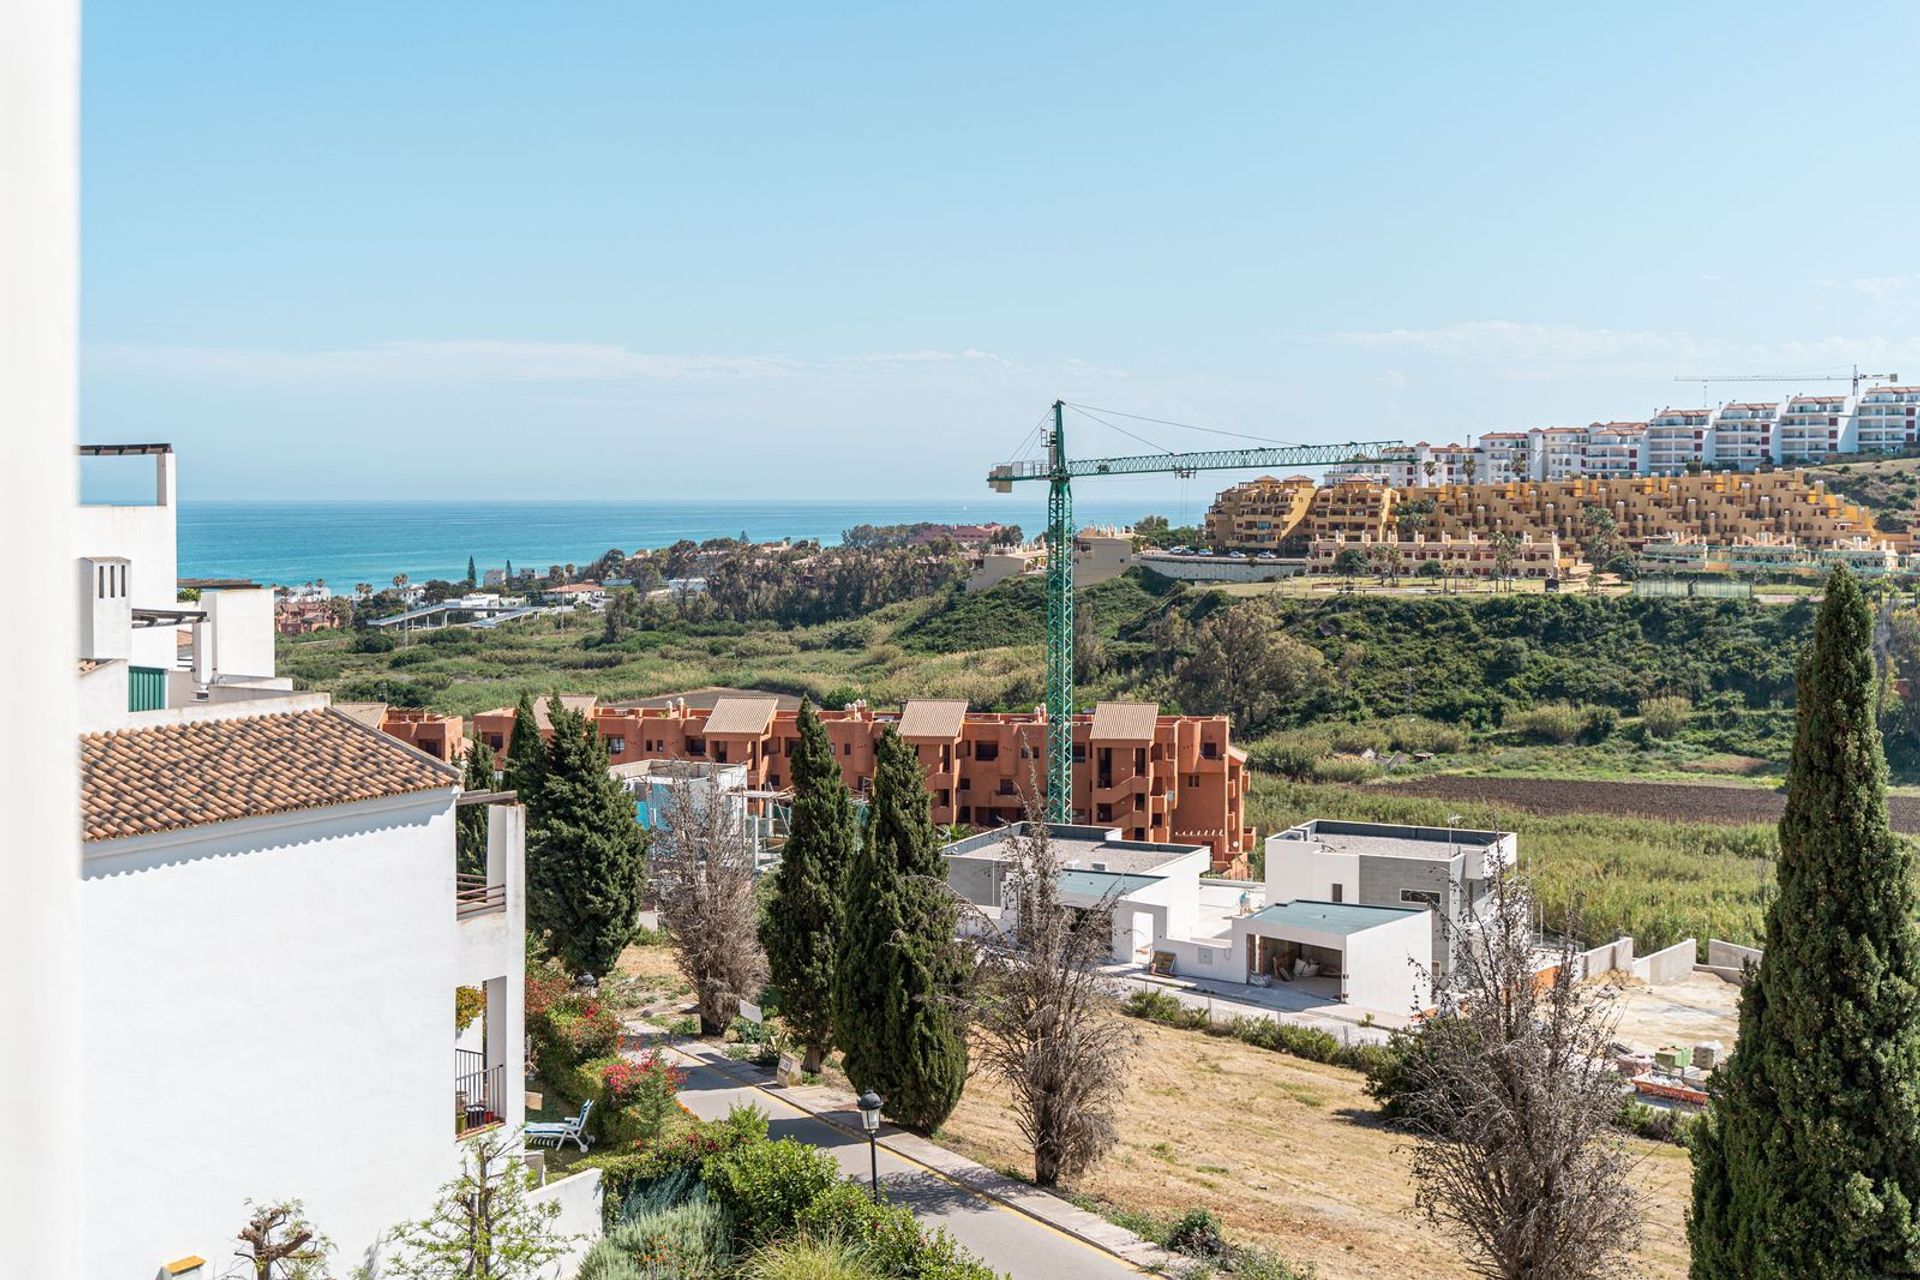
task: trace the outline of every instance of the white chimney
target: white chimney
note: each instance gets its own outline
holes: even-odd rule
[[[132,609],[128,585],[129,561],[122,557],[83,557],[78,560],[80,613],[79,659],[95,661],[128,660],[131,654]]]

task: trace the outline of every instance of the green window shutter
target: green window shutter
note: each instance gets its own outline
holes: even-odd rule
[[[166,673],[163,669],[129,666],[129,710],[135,712],[164,709],[166,705]]]

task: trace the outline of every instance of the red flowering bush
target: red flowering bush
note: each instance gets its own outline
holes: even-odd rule
[[[600,1073],[605,1104],[624,1115],[621,1129],[643,1144],[657,1139],[676,1104],[676,1094],[686,1080],[686,1072],[670,1065],[658,1048],[643,1060],[616,1059],[606,1064]]]

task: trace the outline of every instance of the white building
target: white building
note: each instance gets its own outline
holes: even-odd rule
[[[142,713],[132,725],[82,736],[83,1073],[68,1097],[40,1100],[80,1114],[87,1182],[86,1276],[150,1276],[183,1257],[227,1258],[248,1200],[299,1198],[348,1259],[358,1261],[398,1220],[421,1215],[459,1165],[458,1130],[522,1122],[524,843],[520,808],[491,805],[487,875],[469,882],[455,877],[456,770],[322,705],[319,694]],[[452,1012],[458,986],[482,988],[487,1012],[460,1049]]]
[[[1709,428],[1712,411],[1708,409],[1680,409],[1668,408],[1653,416],[1648,422],[1645,430],[1647,474],[1676,474],[1713,461]]]
[[[1111,906],[1113,913],[1113,961],[1166,968],[1181,976],[1255,985],[1286,984],[1311,1000],[1346,1003],[1398,1017],[1432,1002],[1428,976],[1446,972],[1451,928],[1473,928],[1485,900],[1491,875],[1516,856],[1512,833],[1315,820],[1267,839],[1265,883],[1208,879],[1205,847],[1121,840],[1119,830],[1057,825],[1049,827],[1050,845],[1063,864],[1058,878],[1062,901],[1069,907]],[[956,892],[991,915],[1004,908],[1004,881],[1013,841],[1028,832],[1024,823],[975,835],[946,846],[948,880]]]
[[[1861,396],[1856,409],[1858,447],[1861,452],[1896,452],[1912,448],[1920,439],[1920,386],[1887,386],[1870,389]]]
[[[1615,421],[1591,424],[1586,430],[1582,456],[1584,474],[1602,477],[1625,477],[1642,473],[1643,458],[1648,442],[1648,424],[1642,422]]]
[[[1847,395],[1796,396],[1790,398],[1782,409],[1778,433],[1779,445],[1776,456],[1777,461],[1821,460],[1832,453],[1857,451],[1858,438]]]
[[[151,1277],[197,1256],[224,1270],[249,1199],[269,1204],[297,1197],[351,1265],[365,1259],[388,1228],[424,1213],[461,1162],[456,1137],[487,1125],[515,1129],[524,1117],[524,817],[500,797],[462,797],[460,771],[274,677],[273,593],[257,589],[207,590],[191,605],[175,599],[171,449],[141,445],[113,453],[153,460],[157,503],[79,507],[74,524],[81,701],[80,1022],[82,1069],[65,1096],[34,1101],[74,1113],[87,1187],[83,1276]],[[485,874],[457,876],[455,811],[462,801],[490,802]],[[484,1014],[462,1036],[455,1028],[455,991],[464,985],[484,991]]]
[[[275,695],[291,689],[291,680],[275,676],[274,592],[260,587],[207,588],[191,603],[178,599],[175,456],[169,444],[81,446],[83,459],[133,459],[112,465],[151,465],[155,477],[152,503],[79,503],[72,524],[72,551],[79,609],[79,661],[82,728],[109,728],[136,712]]]
[[[1773,448],[1781,410],[1780,404],[1773,402],[1734,402],[1722,406],[1714,416],[1711,437],[1711,453],[1717,464],[1734,466],[1740,470],[1752,470],[1774,459]]]

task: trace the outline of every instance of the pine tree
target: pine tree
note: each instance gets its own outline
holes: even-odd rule
[[[548,705],[552,728],[540,813],[529,812],[528,855],[528,924],[549,934],[552,951],[576,971],[607,974],[633,935],[640,906],[645,864],[645,835],[637,823],[631,799],[611,775],[606,748],[585,716],[565,709],[555,696]]]
[[[466,584],[470,587],[476,584],[478,580],[476,563],[474,557],[470,555],[466,575]]]
[[[1916,943],[1912,858],[1888,828],[1883,751],[1875,722],[1871,612],[1856,580],[1842,568],[1830,577],[1812,643],[1798,666],[1796,734],[1779,834],[1778,891],[1766,910],[1764,957],[1742,993],[1738,1047],[1716,1077],[1710,1117],[1694,1143],[1694,1197],[1689,1229],[1694,1280],[1913,1275],[1920,1265],[1920,947]]]
[[[761,928],[761,940],[770,963],[772,983],[779,993],[781,1015],[805,1051],[804,1069],[816,1073],[832,1040],[832,1007],[836,951],[842,930],[845,882],[855,845],[851,800],[826,731],[810,703],[803,703],[798,718],[799,743],[791,759],[791,779],[795,794],[789,832]]]
[[[487,870],[488,818],[487,805],[462,805],[457,811],[457,869],[461,874],[484,875]],[[485,742],[474,742],[467,752],[464,765],[463,790],[484,792],[493,790],[496,784],[494,755]]]
[[[886,1101],[886,1113],[908,1128],[930,1133],[953,1109],[964,1085],[967,1063],[965,1019],[957,1005],[967,974],[954,940],[958,913],[946,888],[917,752],[888,728],[879,740],[873,790],[864,838],[849,871],[843,934],[835,963],[834,1038],[843,1050],[846,1073],[856,1089],[875,1089]]]

